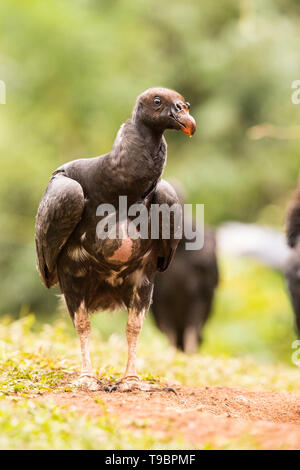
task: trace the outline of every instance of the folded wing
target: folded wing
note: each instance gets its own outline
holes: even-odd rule
[[[63,247],[79,222],[83,213],[85,201],[82,187],[78,182],[65,176],[63,172],[59,172],[53,176],[42,198],[38,209],[36,221],[36,233],[35,237],[37,260],[37,268],[43,282],[48,289],[58,283],[56,265],[57,259]]]
[[[182,222],[182,212],[178,197],[173,187],[169,183],[164,180],[161,180],[156,187],[152,204],[167,205],[165,206],[173,210],[170,211],[170,218],[165,220],[160,216],[159,225],[158,255],[157,262],[157,270],[161,272],[165,271],[168,267],[173,257],[180,239],[174,237],[178,227],[178,221]],[[163,232],[164,223],[168,223],[170,220],[169,231],[170,236],[164,239]]]

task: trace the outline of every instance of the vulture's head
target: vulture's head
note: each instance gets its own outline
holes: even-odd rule
[[[193,117],[189,114],[190,104],[184,100],[183,96],[172,90],[164,88],[150,88],[140,95],[138,96],[133,113],[133,118],[136,123],[140,122],[158,132],[162,132],[167,129],[173,129],[182,131],[191,137],[194,133],[196,129],[196,123]]]

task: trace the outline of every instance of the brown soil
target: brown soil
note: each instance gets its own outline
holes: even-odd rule
[[[204,445],[217,446],[225,446],[231,439],[243,448],[243,438],[245,443],[254,440],[251,444],[263,449],[300,449],[300,394],[294,394],[286,392],[255,391],[239,388],[211,387],[176,387],[177,395],[166,392],[132,392],[128,393],[112,392],[90,392],[82,390],[68,392],[46,393],[40,399],[53,401],[58,405],[94,417],[101,416],[106,411],[117,419],[120,426],[133,430],[146,426],[152,433],[167,437],[180,435],[187,448],[192,446],[200,447]]]

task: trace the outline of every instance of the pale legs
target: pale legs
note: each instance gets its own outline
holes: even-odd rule
[[[124,392],[138,390],[149,392],[156,391],[171,391],[176,394],[175,390],[169,387],[162,387],[158,385],[145,382],[142,381],[138,378],[136,370],[136,353],[138,337],[142,327],[145,315],[145,311],[143,310],[139,313],[134,309],[129,309],[128,319],[126,328],[126,332],[128,347],[128,356],[126,369],[122,380],[117,384],[111,387],[105,387],[105,390],[110,391],[116,390]]]
[[[134,390],[151,391],[175,391],[167,387],[162,387],[144,382],[138,378],[136,370],[136,360],[137,342],[143,323],[146,311],[143,307],[139,311],[134,304],[128,308],[128,317],[126,329],[126,334],[128,346],[128,357],[126,369],[122,380],[118,383],[111,386],[102,386],[100,381],[94,376],[94,372],[91,365],[89,350],[89,340],[91,328],[88,313],[83,302],[74,315],[74,324],[80,340],[82,359],[82,368],[80,377],[73,383],[75,386],[87,388],[92,391],[102,390],[111,392],[115,390],[120,391],[130,391]]]
[[[184,352],[188,354],[195,353],[197,350],[199,341],[198,338],[198,330],[196,326],[194,325],[190,325],[185,328],[183,335],[183,348]]]
[[[95,377],[94,372],[92,368],[90,357],[89,348],[89,343],[91,328],[89,316],[84,304],[84,302],[82,302],[79,307],[74,316],[74,323],[80,342],[82,361],[82,367],[80,377],[73,382],[75,386],[79,386],[85,387],[92,391],[98,390],[101,388],[101,384],[99,380]]]
[[[128,318],[126,328],[126,333],[128,348],[128,356],[126,369],[122,380],[120,384],[120,389],[125,390],[129,390],[133,388],[140,388],[140,381],[137,375],[136,366],[136,356],[138,336],[139,336],[143,323],[145,315],[145,311],[137,312],[134,308],[130,308],[128,314]]]

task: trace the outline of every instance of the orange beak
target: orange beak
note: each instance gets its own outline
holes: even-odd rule
[[[188,108],[184,108],[177,112],[176,117],[176,121],[180,124],[182,132],[186,133],[190,137],[192,137],[196,130],[196,122],[194,118],[189,114],[189,112]]]
[[[188,110],[181,114],[183,115],[178,118],[180,119],[178,119],[182,127],[182,131],[191,137],[192,137],[196,130],[196,122],[194,118],[190,115]]]

